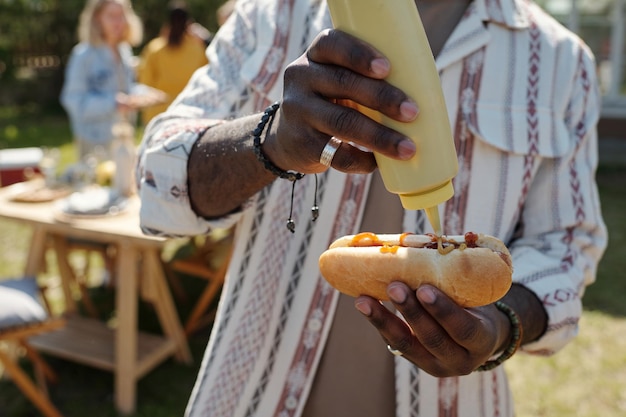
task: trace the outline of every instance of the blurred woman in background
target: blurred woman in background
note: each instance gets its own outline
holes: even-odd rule
[[[142,38],[142,23],[133,10],[130,0],[88,0],[81,14],[78,29],[79,42],[72,50],[66,70],[64,83],[61,95],[61,103],[68,113],[78,150],[79,160],[83,160],[86,155],[98,153],[100,157],[108,159],[113,138],[112,130],[115,123],[122,118],[131,118],[138,105],[130,95],[135,80],[134,57],[130,46],[139,44]]]

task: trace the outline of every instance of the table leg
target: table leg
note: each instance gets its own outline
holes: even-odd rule
[[[44,260],[47,234],[44,227],[40,225],[33,226],[33,231],[25,268],[25,276],[36,276],[41,269],[41,265]]]
[[[137,283],[137,256],[136,249],[131,245],[123,243],[119,245],[117,272],[116,308],[117,312],[117,327],[115,341],[115,400],[118,411],[124,414],[130,414],[135,411],[136,403],[137,355],[138,348],[137,339],[138,304]]]
[[[144,265],[146,269],[145,277],[151,280],[150,285],[154,287],[156,298],[153,304],[164,332],[168,338],[174,340],[177,346],[177,351],[175,356],[178,361],[189,364],[192,362],[192,356],[177,312],[167,282],[160,260],[158,249],[146,249],[143,254],[144,256]]]
[[[61,280],[62,288],[64,293],[65,303],[65,311],[68,313],[77,313],[77,307],[71,291],[71,284],[77,281],[69,261],[69,252],[66,239],[59,236],[53,236],[53,247],[55,252]]]

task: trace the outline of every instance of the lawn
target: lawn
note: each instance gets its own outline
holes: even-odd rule
[[[626,257],[622,248],[626,247],[626,194],[624,184],[626,177],[626,155],[622,164],[600,167],[598,178],[605,219],[611,232],[609,248],[600,265],[597,282],[587,290],[579,337],[558,354],[550,358],[541,358],[517,355],[506,364],[515,398],[518,417],[597,417],[620,417],[626,415],[626,287]],[[195,361],[192,366],[181,365],[169,360],[141,380],[138,385],[138,408],[132,416],[168,417],[181,416],[190,393],[208,336],[208,330],[191,337],[190,342]],[[52,399],[67,417],[96,417],[115,416],[112,394],[113,379],[111,374],[50,357],[48,361],[59,374],[60,384],[51,387]],[[69,130],[63,114],[39,115],[26,109],[0,109],[0,147],[37,146],[54,146],[62,149],[62,164],[72,163],[74,157]],[[24,263],[30,232],[25,226],[0,220],[0,277],[19,275]],[[32,406],[10,382],[0,380],[0,417],[25,417],[38,415]],[[148,329],[155,324],[153,314],[149,307],[143,305],[140,313],[141,325]],[[43,277],[54,283],[58,276],[53,264]],[[95,297],[106,303],[110,295],[102,289]],[[197,285],[188,279],[185,285]],[[185,317],[184,305],[180,314]]]
[[[506,364],[515,398],[518,417],[620,417],[626,415],[626,303],[624,299],[626,295],[626,257],[623,249],[626,244],[626,188],[623,183],[626,178],[626,152],[623,167],[601,167],[598,176],[603,213],[609,230],[609,247],[600,264],[596,283],[588,288],[583,301],[585,307],[578,338],[557,355],[549,358],[541,358],[517,355]]]

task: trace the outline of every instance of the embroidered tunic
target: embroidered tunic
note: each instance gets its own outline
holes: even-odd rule
[[[141,147],[139,166],[142,229],[147,233],[167,236],[203,234],[210,229],[237,224],[235,249],[204,359],[187,411],[188,416],[234,417],[301,416],[329,335],[339,296],[321,277],[316,263],[320,253],[338,236],[359,232],[371,179],[369,175],[347,175],[331,169],[319,176],[318,203],[321,215],[316,222],[309,221],[314,195],[314,176],[307,176],[295,186],[294,207],[296,233],[292,235],[284,226],[290,202],[291,182],[278,179],[250,199],[238,212],[211,222],[195,215],[189,204],[186,169],[189,151],[202,132],[225,119],[255,113],[281,97],[283,68],[303,52],[320,30],[331,26],[326,4],[318,0],[239,0],[233,17],[221,29],[208,50],[210,65],[198,71],[168,111],[149,124]],[[442,207],[443,230],[449,235],[477,231],[498,236],[509,246],[513,257],[515,281],[535,292],[545,307],[549,320],[547,332],[538,340],[523,347],[524,352],[542,355],[554,354],[576,335],[584,288],[594,281],[597,263],[607,243],[594,177],[597,160],[596,124],[600,106],[593,57],[586,46],[533,3],[525,0],[474,0],[437,58],[437,62],[459,159],[459,174],[454,178],[455,196]],[[435,379],[400,357],[395,364],[397,416],[513,416],[513,405],[503,368],[454,378]],[[403,230],[421,233],[431,231],[421,212],[405,212]]]

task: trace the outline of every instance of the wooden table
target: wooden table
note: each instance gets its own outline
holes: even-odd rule
[[[113,216],[89,218],[71,218],[60,214],[54,203],[20,203],[11,200],[13,195],[26,187],[36,187],[41,183],[29,182],[0,189],[0,217],[23,222],[32,225],[33,233],[25,269],[25,275],[35,275],[42,270],[46,249],[51,245],[56,254],[69,314],[75,312],[76,308],[70,290],[71,269],[67,261],[67,238],[81,239],[117,246],[116,265],[116,292],[115,300],[117,324],[113,329],[101,321],[72,314],[68,315],[67,326],[60,330],[30,339],[31,344],[40,351],[69,360],[113,372],[115,377],[115,403],[119,413],[130,414],[135,410],[137,380],[172,355],[180,362],[191,363],[191,355],[160,261],[160,255],[165,239],[143,235],[138,222],[139,201],[134,197],[125,212]],[[138,300],[140,296],[153,304],[163,331],[163,336],[138,331]]]

